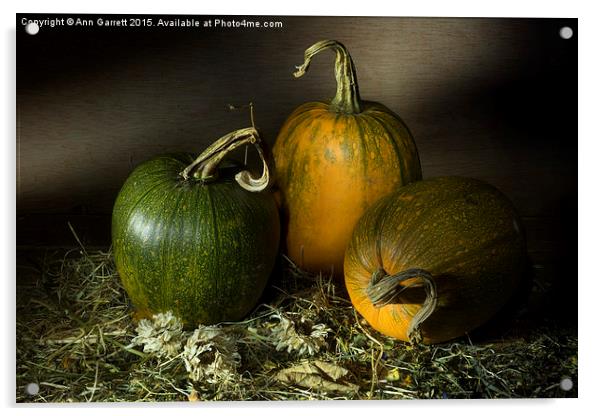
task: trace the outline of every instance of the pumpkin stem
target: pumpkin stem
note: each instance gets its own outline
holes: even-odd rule
[[[219,164],[226,155],[235,149],[243,145],[250,144],[254,145],[261,159],[263,166],[263,171],[261,177],[257,178],[253,178],[249,172],[244,170],[235,175],[235,179],[240,186],[245,189],[252,192],[258,192],[263,190],[268,186],[270,179],[268,164],[258,131],[253,127],[240,129],[227,134],[216,141],[206,149],[189,165],[179,174],[187,181],[192,173],[192,177],[203,182],[209,182],[217,178],[217,168]]]
[[[437,302],[437,294],[436,285],[433,277],[428,271],[416,268],[403,271],[389,276],[382,268],[373,273],[371,280],[366,289],[366,294],[374,306],[379,308],[393,303],[404,290],[412,286],[399,285],[404,281],[415,278],[419,278],[423,281],[426,293],[426,298],[420,310],[414,315],[408,328],[407,335],[409,340],[413,343],[418,343],[422,341],[421,324],[434,312]]]
[[[356,114],[362,111],[361,101],[354,63],[350,55],[344,45],[334,40],[324,40],[318,42],[311,46],[306,50],[304,55],[305,61],[301,66],[296,66],[297,70],[293,75],[297,78],[303,76],[310,65],[311,60],[313,56],[326,49],[332,49],[336,52],[335,69],[335,76],[337,84],[337,91],[335,96],[330,103],[331,110],[338,113],[352,114]]]

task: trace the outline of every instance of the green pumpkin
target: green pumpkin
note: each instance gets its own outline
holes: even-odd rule
[[[167,155],[156,157],[138,166],[127,179],[118,196],[113,210],[112,225],[113,249],[117,268],[124,286],[140,317],[146,317],[159,312],[172,311],[189,328],[197,325],[239,320],[250,312],[262,294],[276,259],[280,233],[278,212],[274,197],[265,190],[269,181],[267,165],[264,160],[264,175],[258,180],[238,168],[226,167],[218,168],[219,163],[228,152],[243,144],[254,142],[263,160],[263,155],[255,129],[243,129],[224,136],[194,161],[193,155]]]

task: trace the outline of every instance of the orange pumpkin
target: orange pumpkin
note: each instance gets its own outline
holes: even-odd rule
[[[353,62],[346,48],[337,41],[328,40],[316,43],[306,50],[304,63],[294,75],[299,78],[306,72],[313,56],[327,48],[336,52],[335,72],[337,91],[331,102],[312,102],[301,105],[288,118],[281,129],[273,149],[275,168],[285,222],[286,250],[289,257],[302,268],[314,272],[333,273],[342,278],[344,253],[356,221],[372,203],[401,185],[421,179],[421,167],[415,143],[409,130],[398,116],[382,104],[361,100]]]
[[[386,335],[406,341],[421,341],[428,344],[443,342],[462,335],[489,320],[510,298],[518,286],[526,258],[525,240],[519,218],[510,201],[500,192],[492,186],[477,180],[457,177],[443,177],[416,182],[405,186],[380,200],[365,213],[356,226],[345,257],[345,282],[352,304],[373,328]]]

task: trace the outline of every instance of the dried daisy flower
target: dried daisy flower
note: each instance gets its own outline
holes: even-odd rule
[[[325,339],[332,330],[324,324],[315,324],[308,318],[301,316],[300,320],[296,323],[291,319],[279,313],[271,316],[271,318],[275,318],[279,320],[278,324],[271,328],[271,336],[278,352],[286,348],[288,353],[296,352],[299,356],[304,355],[313,355],[318,352],[321,348],[326,347],[326,343]]]
[[[199,326],[188,339],[184,347],[182,357],[190,378],[194,381],[205,381],[212,384],[234,381],[238,379],[237,369],[240,364],[241,355],[238,352],[235,340],[223,333],[220,328],[212,326]]]
[[[153,315],[152,320],[144,319],[140,320],[136,329],[138,335],[132,339],[132,345],[144,345],[143,352],[155,354],[160,357],[172,357],[176,356],[181,348],[183,335],[182,330],[183,326],[181,320],[169,312]]]

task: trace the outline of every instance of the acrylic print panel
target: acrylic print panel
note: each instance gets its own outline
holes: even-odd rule
[[[365,400],[460,398],[577,398],[577,172],[577,19],[142,15],[17,14],[17,286],[16,401],[20,403],[67,402]]]

